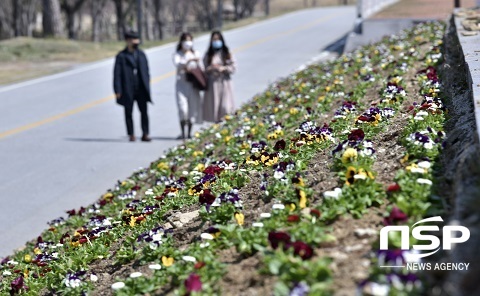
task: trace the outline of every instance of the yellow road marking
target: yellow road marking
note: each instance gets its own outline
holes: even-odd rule
[[[55,121],[81,112],[106,102],[115,98],[114,94],[76,108],[39,121],[16,128],[0,133],[0,139],[26,131],[43,125]],[[325,22],[333,18],[337,17],[337,15],[331,15],[331,16],[322,18],[307,24],[279,33],[266,37],[258,39],[232,50],[233,53],[238,53],[255,46],[280,37],[287,35],[293,34],[312,27],[323,22]],[[151,84],[155,84],[163,80],[175,75],[176,71],[175,70],[153,78],[150,82]]]

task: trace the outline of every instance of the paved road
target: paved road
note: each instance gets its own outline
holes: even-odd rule
[[[155,103],[149,110],[151,121],[151,135],[155,141],[148,143],[130,143],[126,141],[123,113],[123,109],[114,103],[111,86],[113,61],[111,59],[88,65],[63,73],[9,86],[0,87],[0,199],[2,213],[0,217],[0,257],[7,255],[46,228],[46,222],[65,215],[65,211],[92,203],[118,180],[126,179],[137,167],[145,166],[162,155],[164,150],[179,143],[175,138],[179,135],[177,112],[174,96],[174,70],[171,59],[175,44],[169,44],[147,51],[151,69],[153,98]],[[290,73],[300,65],[320,54],[325,47],[343,36],[352,29],[355,15],[354,7],[333,7],[302,11],[226,32],[226,39],[238,62],[238,71],[234,76],[236,103],[240,105],[265,88],[267,84]],[[203,52],[206,48],[208,35],[195,39],[195,47]],[[140,134],[137,110],[134,116],[136,132]]]

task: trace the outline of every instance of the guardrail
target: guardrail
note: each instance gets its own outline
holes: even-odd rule
[[[357,3],[357,14],[358,18],[360,18],[365,19],[386,7],[394,3],[400,1],[398,0],[358,0]]]

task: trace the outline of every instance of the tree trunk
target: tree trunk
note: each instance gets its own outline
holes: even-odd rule
[[[162,15],[161,14],[163,9],[162,0],[153,0],[154,8],[154,12],[155,26],[157,34],[157,38],[160,40],[163,40],[164,36],[163,35],[163,23],[161,19]]]
[[[43,14],[42,19],[43,33],[44,37],[58,37],[63,35],[63,23],[60,10],[60,5],[58,0],[42,0]]]
[[[77,39],[77,31],[75,27],[75,21],[76,13],[79,11],[83,4],[85,0],[76,0],[72,3],[71,1],[67,0],[63,0],[61,4],[61,7],[64,11],[66,15],[67,28],[68,34],[68,38],[71,39]]]
[[[71,10],[65,12],[66,14],[66,20],[68,36],[69,39],[76,39],[75,20],[75,12],[74,14]]]
[[[124,19],[123,5],[122,0],[115,0],[116,15],[117,21],[117,39],[120,41],[124,39],[125,24]]]
[[[15,38],[16,37],[20,36],[20,6],[17,0],[12,0],[12,24]]]

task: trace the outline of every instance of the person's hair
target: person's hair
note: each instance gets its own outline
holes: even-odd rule
[[[206,66],[210,65],[212,61],[213,55],[214,55],[216,51],[217,50],[213,48],[212,44],[212,40],[215,35],[218,35],[223,44],[222,48],[220,49],[223,62],[231,58],[231,54],[228,47],[227,47],[223,36],[220,31],[213,31],[211,34],[210,42],[209,47],[207,53],[207,65],[204,66]]]
[[[193,41],[193,36],[188,32],[183,32],[180,36],[180,38],[176,48],[177,52],[182,50],[182,43],[184,40],[185,42],[188,37],[190,37]],[[193,47],[191,50],[193,51]]]

